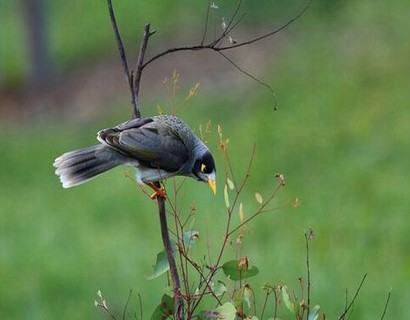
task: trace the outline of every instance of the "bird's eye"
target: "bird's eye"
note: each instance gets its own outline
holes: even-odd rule
[[[201,163],[201,167],[200,170],[203,174],[205,172],[207,168],[205,164]]]

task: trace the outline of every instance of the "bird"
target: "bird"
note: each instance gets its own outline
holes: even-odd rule
[[[55,168],[55,174],[60,178],[63,188],[68,188],[80,185],[120,165],[136,167],[136,180],[138,184],[150,186],[155,192],[150,198],[165,197],[165,192],[160,186],[160,182],[174,176],[187,176],[207,183],[214,194],[216,194],[216,168],[214,159],[209,149],[197,136],[183,120],[173,115],[157,115],[155,116],[141,117],[126,121],[114,127],[98,131],[97,136],[99,144],[86,148],[67,152],[56,158],[53,164]]]

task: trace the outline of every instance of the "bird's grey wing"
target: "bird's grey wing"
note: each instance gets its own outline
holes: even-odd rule
[[[137,119],[126,122],[112,129],[108,129],[100,131],[98,136],[99,140],[127,156],[135,159],[147,166],[154,168],[159,168],[171,172],[177,171],[185,164],[189,157],[189,152],[184,143],[175,132],[155,121],[151,118],[142,118],[141,120]]]

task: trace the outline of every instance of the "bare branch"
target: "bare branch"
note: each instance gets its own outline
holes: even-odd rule
[[[125,51],[124,47],[119,31],[114,12],[111,0],[107,0],[108,9],[110,18],[112,25],[117,45],[119,52],[122,65],[124,74],[125,74],[129,87],[131,95],[131,102],[134,110],[138,109],[137,105],[137,101],[133,87],[133,76],[129,69]]]
[[[175,260],[171,243],[169,235],[166,215],[165,204],[165,198],[158,196],[157,199],[161,230],[161,234],[165,250],[169,264],[171,277],[172,287],[174,291],[175,301],[175,319],[183,319],[184,305],[180,289],[180,283],[177,266]],[[160,187],[159,182],[156,186]]]
[[[166,50],[162,52],[155,55],[143,64],[142,68],[144,68],[151,63],[156,60],[166,55],[180,51],[192,51],[207,50],[220,51],[232,49],[239,47],[248,45],[269,37],[283,30],[303,16],[310,7],[313,1],[314,0],[310,0],[306,6],[295,16],[287,22],[276,29],[263,35],[254,38],[250,40],[222,47],[217,48],[216,45],[219,41],[227,35],[227,33],[222,33],[222,36],[213,41],[208,44],[203,44],[204,39],[200,45],[184,46],[172,48]],[[233,26],[226,29],[230,32],[234,29],[233,28],[242,18]],[[238,6],[236,10],[240,9]],[[233,16],[236,17],[237,13]]]
[[[199,45],[184,46],[178,47],[170,48],[153,56],[144,63],[139,64],[139,69],[141,74],[143,69],[156,60],[169,54],[181,51],[190,51],[211,50],[219,53],[236,68],[241,72],[267,88],[271,92],[275,102],[274,104],[276,109],[276,98],[272,88],[269,85],[242,69],[224,54],[220,51],[228,50],[249,45],[269,37],[283,30],[303,16],[310,7],[313,1],[314,0],[309,0],[306,6],[296,15],[284,24],[272,31],[244,42],[236,43],[231,43],[230,45],[222,46],[218,46],[223,38],[225,38],[239,23],[242,19],[244,15],[242,15],[235,23],[234,21],[238,14],[243,0],[239,0],[238,4],[232,17],[219,37],[207,44],[204,44],[208,26],[209,18],[209,0],[207,11],[205,26],[201,41]]]
[[[140,47],[136,70],[136,74],[133,77],[133,85],[132,83],[133,96],[135,100],[133,103],[133,118],[137,118],[141,117],[139,105],[139,93],[140,83],[142,75],[144,60],[147,47],[147,42],[148,44],[149,37],[155,33],[155,31],[150,32],[150,24],[146,24],[144,28],[144,32]]]

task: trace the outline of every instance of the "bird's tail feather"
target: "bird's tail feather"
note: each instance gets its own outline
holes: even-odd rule
[[[84,149],[68,152],[55,159],[54,166],[56,168],[55,172],[60,178],[60,180],[64,188],[68,188],[82,184],[107,171],[121,164],[117,152],[101,144]]]

